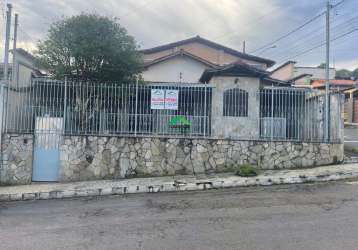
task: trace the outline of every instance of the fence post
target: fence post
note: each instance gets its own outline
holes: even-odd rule
[[[0,125],[0,145],[1,159],[0,168],[2,167],[3,159],[2,148],[3,132],[4,114],[4,84],[1,80],[0,82],[0,120],[1,118]],[[0,172],[1,174],[1,170]]]
[[[207,120],[207,84],[205,81],[204,86],[204,134],[203,134],[205,138],[206,134]]]
[[[65,76],[64,89],[64,100],[63,115],[63,133],[65,133],[66,122],[67,106],[67,76]]]
[[[274,93],[273,95],[274,89],[273,85],[272,83],[271,94],[271,142],[273,139],[273,134],[274,130],[273,127],[274,119],[273,121],[274,117],[274,113],[273,115],[274,109],[274,105],[273,107],[274,101]]]
[[[135,137],[137,133],[137,119],[138,103],[138,76],[136,79],[136,91],[135,106],[135,117],[134,132]]]

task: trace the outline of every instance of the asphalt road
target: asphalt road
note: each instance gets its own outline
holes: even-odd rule
[[[122,196],[116,196],[86,199],[58,200],[4,203],[0,203],[0,249],[162,249],[312,249],[319,250],[358,249],[358,184],[336,183],[248,188],[179,193],[164,193]]]

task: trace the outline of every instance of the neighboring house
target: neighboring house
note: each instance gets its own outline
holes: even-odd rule
[[[358,125],[358,83],[357,81],[355,86],[348,87],[344,89],[345,100],[344,107],[344,121],[348,123],[357,123]]]
[[[329,81],[330,83],[330,88],[333,89],[338,90],[342,90],[344,91],[352,88],[353,87],[358,86],[358,81],[352,80],[337,79],[333,79]],[[312,80],[311,83],[312,88],[321,89],[325,88],[326,79],[316,79],[316,80]]]
[[[296,86],[311,87],[311,81],[325,79],[325,69],[317,67],[310,67],[296,66],[296,61],[287,61],[287,62],[279,66],[271,72],[271,77],[281,80],[290,82]],[[329,76],[330,74],[330,79],[334,79],[336,75],[336,71],[334,68],[330,68]]]
[[[197,83],[205,70],[210,69],[240,61],[259,69],[264,70],[274,65],[274,61],[240,52],[222,45],[213,42],[198,36],[188,39],[148,49],[142,50],[144,61],[144,70],[142,74],[144,80],[151,82],[186,82]]]
[[[35,57],[28,52],[21,48],[17,48],[15,56],[15,61],[14,65],[9,63],[9,68],[8,75],[11,80],[11,86],[16,87],[21,87],[29,85],[32,77],[42,77],[46,76],[46,73],[38,67],[36,65],[36,61]],[[1,80],[3,77],[3,72],[4,66],[2,63],[0,66],[0,74]]]

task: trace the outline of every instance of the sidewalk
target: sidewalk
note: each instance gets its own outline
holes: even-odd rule
[[[188,176],[161,177],[149,178],[142,178],[119,180],[108,180],[65,183],[50,183],[16,186],[0,187],[0,201],[39,200],[67,198],[75,197],[98,196],[134,193],[168,192],[201,190],[223,188],[253,186],[261,185],[265,186],[281,184],[292,184],[312,182],[318,182],[339,180],[347,178],[358,177],[358,164],[348,164],[344,165],[334,165],[309,169],[291,170],[277,170],[263,171],[259,176],[248,178],[236,176],[232,174],[220,174],[210,175]]]

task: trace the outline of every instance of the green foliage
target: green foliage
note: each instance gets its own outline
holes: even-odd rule
[[[140,72],[142,60],[134,38],[128,35],[126,29],[119,24],[116,19],[111,19],[106,17],[90,14],[81,14],[53,23],[49,29],[47,38],[43,41],[39,42],[37,55],[40,63],[51,71],[56,78],[62,78],[66,75],[76,78],[86,80],[99,81],[124,82],[133,80],[134,75]]]
[[[326,67],[326,63],[322,63],[318,66],[316,67],[324,69]]]
[[[186,126],[191,126],[191,122],[189,120],[188,121],[186,117],[181,115],[178,115],[174,117],[169,121],[169,125],[172,126],[181,126],[179,125]]]
[[[224,171],[222,172],[233,172],[240,176],[245,177],[250,177],[257,176],[258,174],[258,169],[253,166],[249,164],[240,165],[232,164],[228,164],[230,165],[226,165]]]
[[[358,68],[357,68],[353,71],[352,71],[345,69],[341,69],[336,71],[336,79],[352,79],[350,78],[358,79]],[[318,68],[324,69],[326,65],[325,63],[321,63],[318,67],[317,65]]]
[[[352,72],[346,69],[340,69],[342,70],[337,70],[336,73],[336,78],[344,79],[348,79],[352,77]]]
[[[258,172],[256,168],[255,168],[251,165],[241,165],[236,173],[238,175],[242,177],[253,177],[258,175]]]
[[[352,72],[351,76],[355,78],[356,79],[358,79],[358,68],[357,68],[353,71]]]

